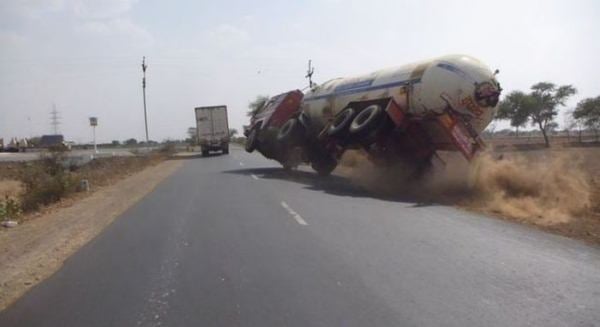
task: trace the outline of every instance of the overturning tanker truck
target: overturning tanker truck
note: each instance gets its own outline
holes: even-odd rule
[[[439,150],[458,151],[468,160],[472,160],[485,146],[479,135],[493,119],[502,89],[496,78],[497,71],[493,72],[479,60],[465,55],[450,55],[355,77],[332,79],[320,85],[311,86],[305,94],[298,90],[287,92],[271,98],[251,119],[251,123],[244,133],[247,137],[246,150],[250,152],[256,150],[268,158],[279,161],[285,168],[290,169],[301,163],[307,163],[322,176],[333,172],[344,150],[362,148],[374,163],[386,164],[402,161],[417,174],[426,170]]]

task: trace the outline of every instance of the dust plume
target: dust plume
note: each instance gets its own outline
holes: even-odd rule
[[[385,167],[374,166],[363,153],[350,153],[342,158],[342,173],[363,187],[382,196],[392,196],[414,201],[455,205],[543,226],[567,223],[574,217],[585,214],[591,204],[591,188],[588,176],[580,166],[579,158],[561,153],[544,153],[532,158],[517,154],[494,156],[490,153],[485,153],[469,165],[463,158],[448,153],[441,158],[446,164],[436,164],[426,176],[416,179],[410,168],[401,164]]]
[[[472,173],[473,185],[467,205],[469,205],[506,216],[542,225],[551,225],[568,222],[574,217],[584,215],[591,205],[591,188],[588,177],[580,166],[581,162],[579,158],[568,156],[564,154],[554,153],[542,157],[537,160],[517,155],[499,160],[494,160],[490,154],[485,154],[478,158],[474,164]]]

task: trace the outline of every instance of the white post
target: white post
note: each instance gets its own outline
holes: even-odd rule
[[[98,123],[98,118],[96,117],[89,117],[90,125],[93,129],[93,139],[94,149],[94,153],[98,153],[96,140],[96,136],[95,129]]]
[[[96,139],[96,134],[95,132],[96,126],[93,126],[93,136],[94,148],[94,152],[97,153],[98,153]]]

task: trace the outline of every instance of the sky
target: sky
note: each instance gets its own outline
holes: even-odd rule
[[[540,80],[574,85],[579,91],[562,111],[572,108],[583,98],[600,95],[600,18],[600,1],[511,1],[382,1],[376,0],[240,1],[84,0],[0,0],[0,137],[27,137],[51,133],[50,112],[54,104],[61,117],[59,131],[69,140],[81,143],[92,141],[88,117],[98,116],[97,138],[99,142],[144,138],[141,59],[147,56],[147,104],[150,140],[185,139],[187,128],[195,125],[193,107],[224,104],[229,107],[230,127],[240,130],[248,122],[246,105],[258,95],[274,95],[309,85],[304,76],[308,59],[312,59],[315,69],[314,80],[318,83],[337,77],[354,75],[448,54],[466,54],[476,57],[501,73],[497,76],[507,94],[512,90],[525,90]],[[562,115],[556,121],[563,125]]]

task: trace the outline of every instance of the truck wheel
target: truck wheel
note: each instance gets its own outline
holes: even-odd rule
[[[202,150],[202,155],[203,157],[207,157],[209,154],[209,150],[203,149]]]
[[[366,108],[357,115],[353,120],[350,126],[349,131],[352,135],[359,135],[370,132],[373,129],[378,125],[385,113],[382,108],[378,105],[371,105]]]
[[[281,128],[277,136],[277,140],[282,143],[293,145],[299,143],[302,136],[302,131],[303,127],[300,124],[297,119],[293,118],[285,123]]]
[[[298,120],[300,124],[301,124],[305,131],[309,130],[309,129],[311,125],[311,118],[304,112],[303,112],[298,116]]]
[[[226,146],[222,148],[222,154],[229,154],[229,150],[228,146]]]
[[[250,153],[254,151],[256,149],[257,143],[257,136],[258,132],[257,128],[255,128],[251,130],[246,140],[245,146],[245,150]]]
[[[352,122],[356,115],[355,110],[352,108],[348,107],[336,115],[327,132],[330,137],[340,136],[347,132],[348,128]]]
[[[317,172],[319,176],[329,176],[333,170],[337,167],[337,162],[334,158],[328,157],[330,158],[324,158],[311,162],[311,167]]]

